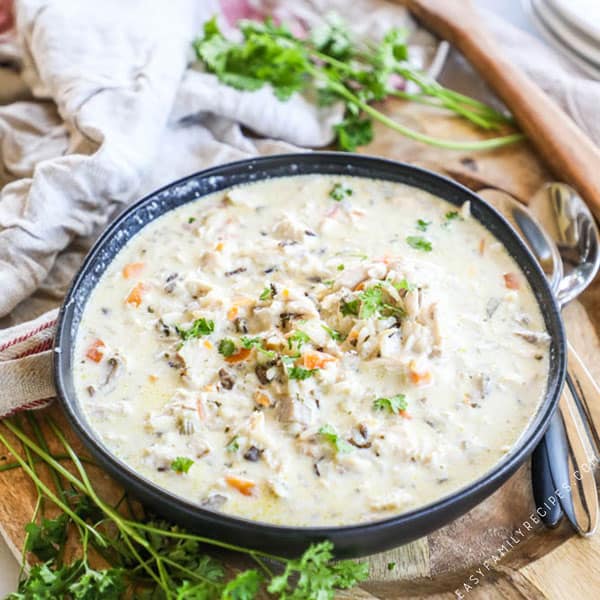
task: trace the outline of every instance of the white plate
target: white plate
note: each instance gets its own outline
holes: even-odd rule
[[[548,2],[567,22],[594,38],[597,43],[600,44],[600,0],[548,0]]]
[[[544,39],[561,54],[569,59],[574,64],[593,79],[600,80],[600,67],[596,66],[583,57],[570,47],[561,42],[557,37],[545,24],[538,16],[532,5],[532,0],[522,0],[524,8]]]
[[[570,25],[563,17],[560,13],[554,10],[549,0],[531,0],[533,8],[537,15],[562,43],[570,47],[584,58],[593,63],[600,68],[600,42]],[[598,6],[600,6],[600,0],[598,0]]]

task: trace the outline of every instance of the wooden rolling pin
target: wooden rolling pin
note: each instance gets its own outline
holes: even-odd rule
[[[581,130],[567,114],[517,67],[507,60],[502,49],[494,40],[470,0],[401,0],[414,16],[428,28],[442,38],[447,40],[463,53],[482,77],[504,102],[511,111],[518,123],[538,152],[545,160],[557,178],[570,184],[577,189],[600,221],[600,150]]]

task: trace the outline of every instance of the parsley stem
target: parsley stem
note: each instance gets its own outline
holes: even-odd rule
[[[142,523],[138,523],[130,521],[125,521],[131,526],[144,531],[165,537],[169,537],[179,539],[191,540],[215,546],[232,551],[245,553],[250,555],[254,554],[258,556],[271,559],[280,562],[285,563],[287,559],[279,556],[273,555],[257,550],[252,550],[217,540],[183,532],[158,529],[158,528]]]
[[[20,464],[23,469],[29,476],[37,486],[44,494],[76,523],[90,531],[101,545],[105,545],[106,543],[102,536],[92,528],[76,514],[73,510],[51,491],[29,466],[25,460],[20,456],[4,435],[0,433],[0,440]],[[12,431],[15,427],[6,422],[7,427]]]
[[[481,141],[465,141],[457,142],[433,137],[411,129],[397,122],[360,99],[343,85],[330,79],[319,71],[311,68],[312,74],[321,78],[325,77],[329,87],[354,104],[367,114],[392,129],[411,139],[437,147],[455,150],[465,150],[472,151],[493,149],[508,145],[526,139],[522,133],[516,133]]]

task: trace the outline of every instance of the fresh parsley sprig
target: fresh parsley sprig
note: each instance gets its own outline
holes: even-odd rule
[[[511,118],[480,102],[443,87],[410,64],[408,57],[407,36],[404,30],[390,29],[378,44],[360,44],[338,16],[330,16],[306,38],[298,38],[284,25],[276,25],[270,18],[263,22],[241,21],[237,24],[243,37],[240,42],[229,40],[221,32],[214,17],[205,23],[203,33],[193,44],[197,56],[207,71],[216,75],[221,82],[240,90],[255,91],[269,84],[278,99],[286,102],[294,93],[302,92],[311,87],[317,90],[320,105],[341,102],[345,108],[343,121],[334,126],[338,148],[351,151],[373,139],[372,124],[375,120],[405,136],[420,142],[443,148],[474,151],[500,147],[525,139],[520,132],[480,141],[458,141],[436,138],[410,128],[382,113],[372,104],[393,96],[446,108],[486,130],[494,130],[505,124],[514,124]],[[420,91],[415,95],[398,89],[393,82],[397,76],[416,84]]]

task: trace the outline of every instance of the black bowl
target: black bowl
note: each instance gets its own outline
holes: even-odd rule
[[[431,172],[402,163],[352,154],[316,152],[255,158],[212,168],[170,184],[131,206],[109,226],[91,250],[67,295],[59,317],[54,368],[58,395],[71,424],[100,465],[147,505],[163,516],[201,535],[279,555],[298,555],[312,542],[328,539],[334,542],[337,556],[355,557],[385,550],[419,538],[459,517],[496,490],[528,457],[541,438],[557,405],[565,374],[565,338],[559,310],[542,272],[531,254],[509,225],[495,210],[465,187]],[[544,316],[546,328],[551,337],[550,368],[546,394],[527,430],[509,454],[482,477],[452,494],[425,506],[384,520],[349,526],[313,527],[277,526],[210,511],[171,493],[141,476],[110,452],[88,424],[76,395],[73,378],[74,342],[87,300],[110,263],[127,242],[147,224],[168,211],[206,195],[238,184],[278,177],[304,174],[353,175],[400,182],[425,190],[458,206],[470,200],[472,214],[506,247],[529,281]],[[340,502],[349,502],[352,498],[340,498]]]

